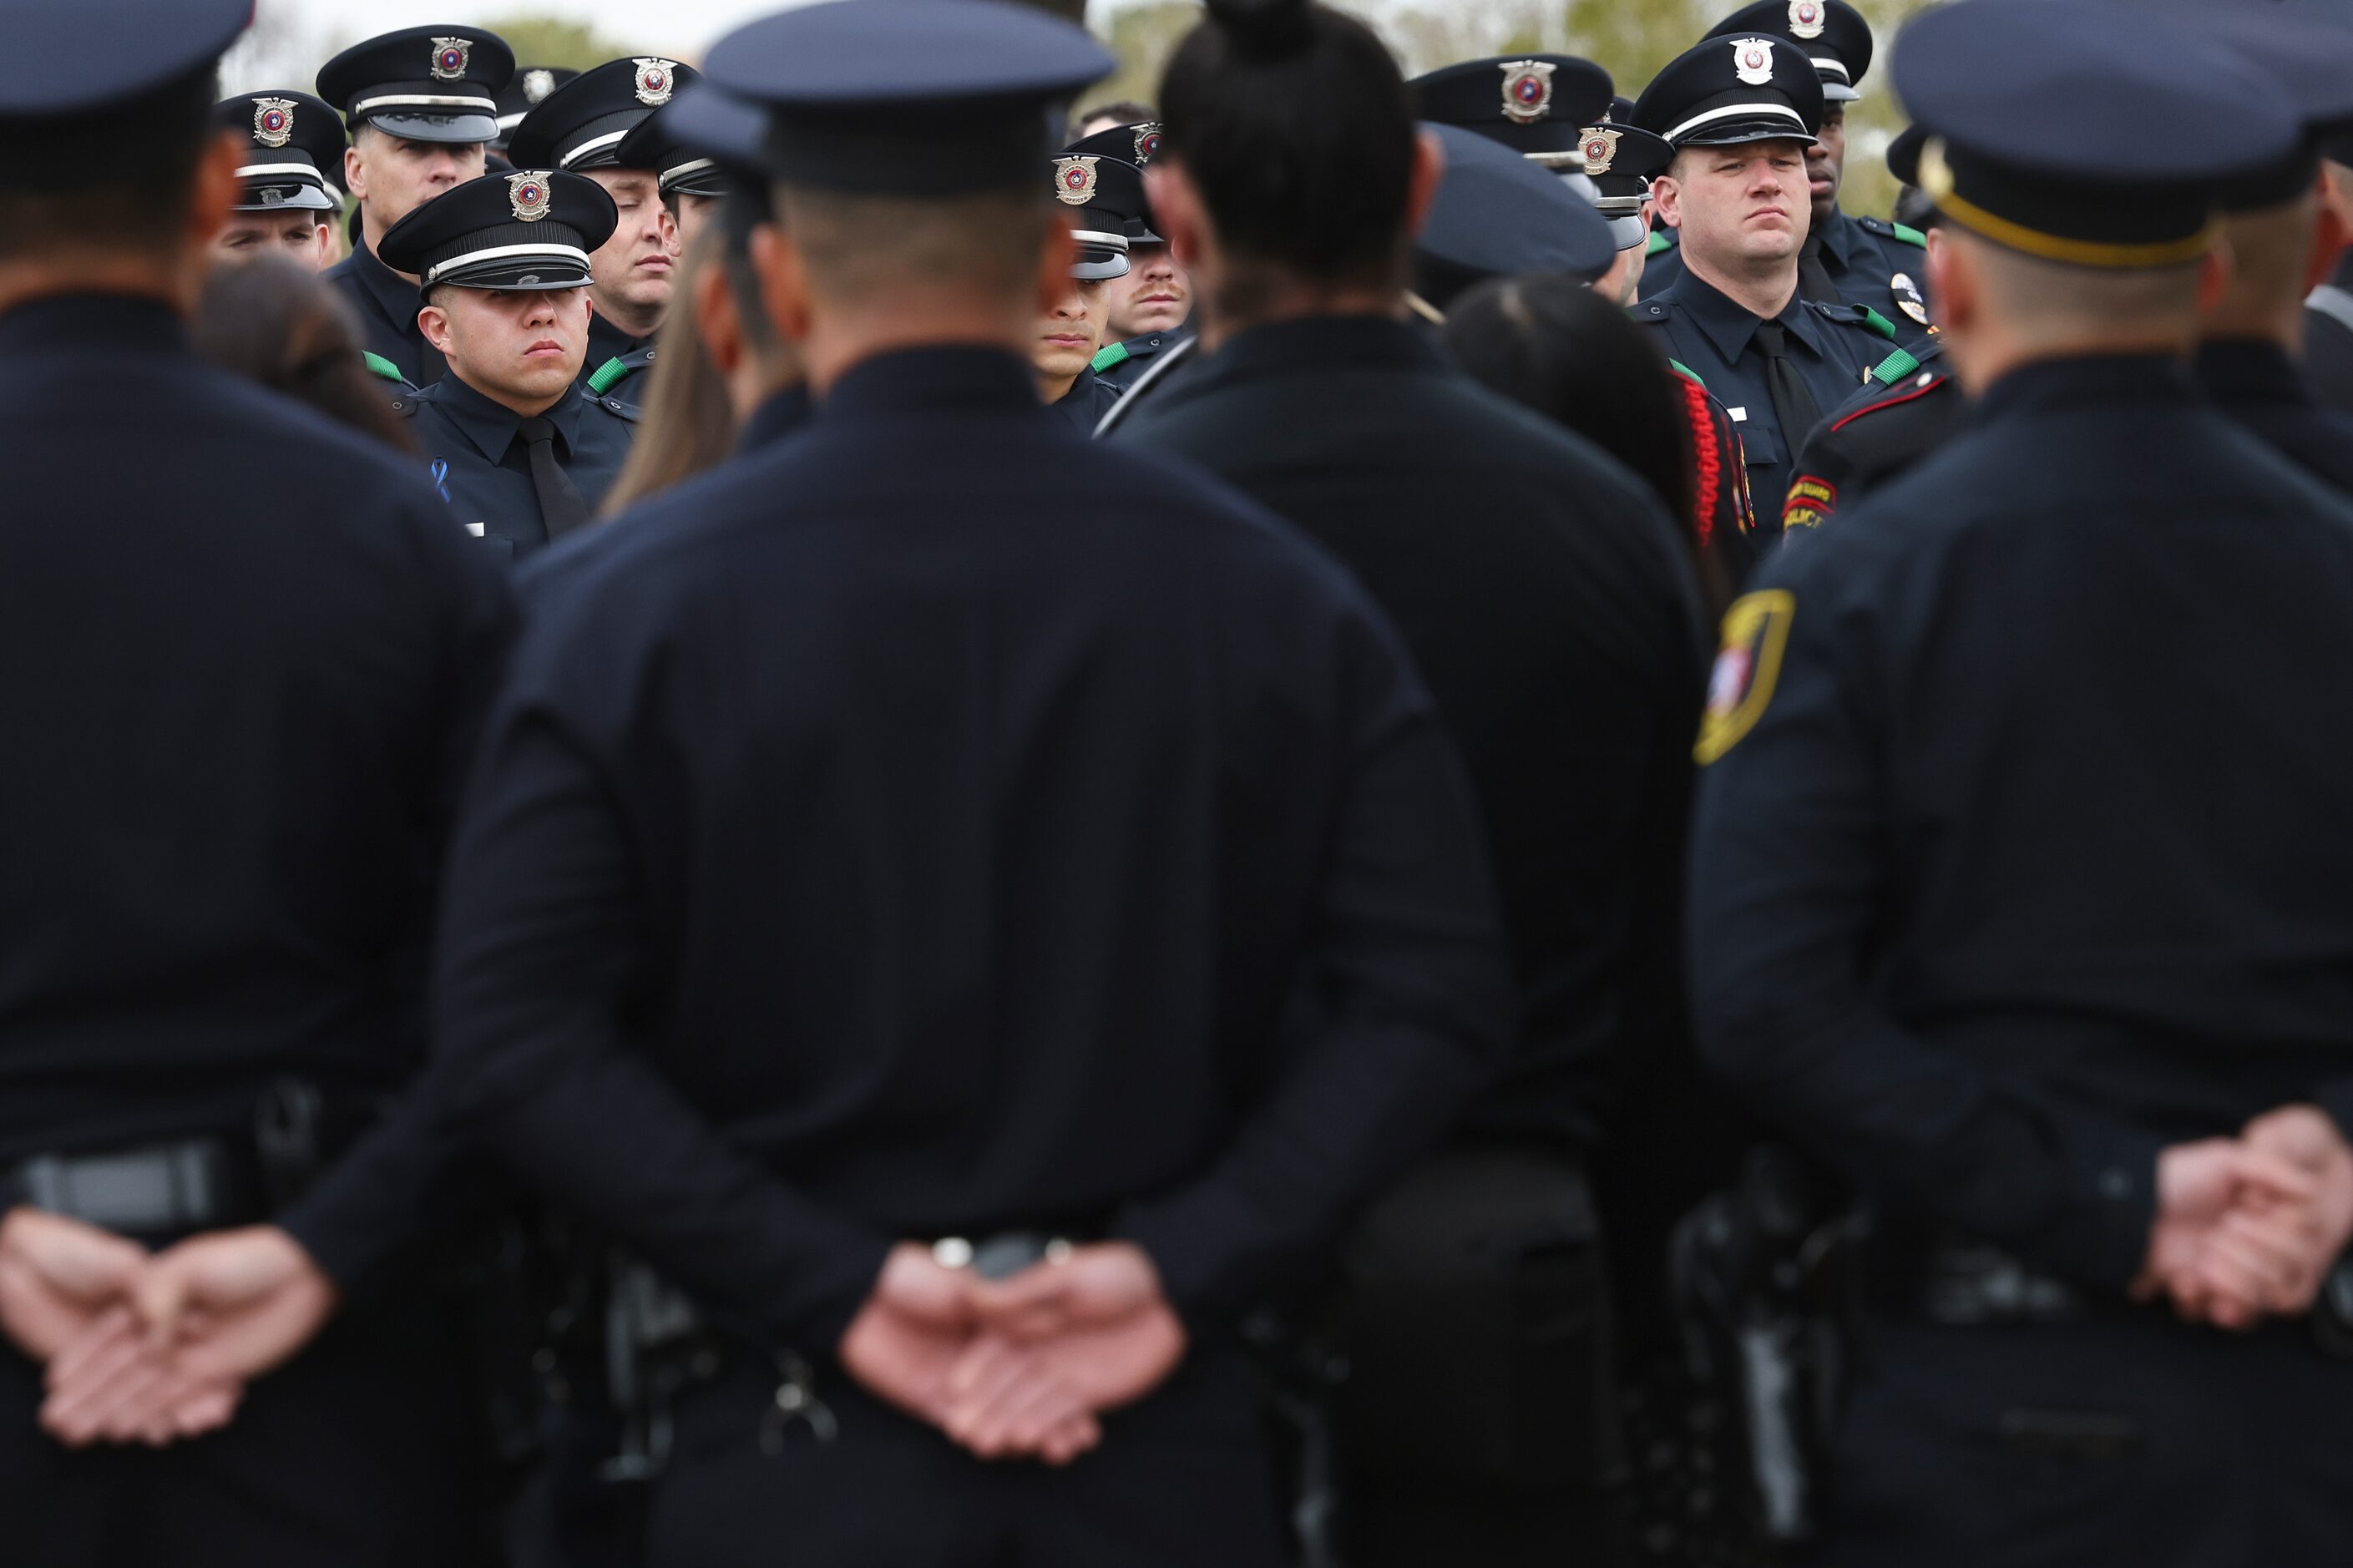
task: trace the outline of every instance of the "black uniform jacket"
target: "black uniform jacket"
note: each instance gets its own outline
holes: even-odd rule
[[[1962,436],[1801,550],[1778,555],[1729,616],[1712,696],[1693,861],[1691,969],[1702,1051],[1740,1088],[1894,1213],[1936,1220],[2094,1286],[2122,1290],[2145,1260],[2160,1145],[2234,1132],[2255,1113],[2315,1099],[2353,1126],[2353,836],[2345,831],[2343,782],[2353,775],[2353,728],[2333,721],[2353,653],[2353,510],[2206,405],[2178,360],[2121,355],[2031,363],[1991,386]]]
[[[1866,307],[1894,326],[1900,342],[1909,342],[1925,335],[1932,319],[1927,287],[1926,237],[1921,232],[1878,217],[1854,217],[1841,210],[1820,226],[1817,251],[1840,302]],[[1664,291],[1686,274],[1673,229],[1656,231],[1667,243],[1648,256],[1637,295],[1646,300]]]
[[[2252,339],[2202,343],[2194,361],[2199,384],[2229,416],[2253,436],[2344,494],[2353,495],[2353,415],[2321,405],[2308,378],[2292,357],[2278,345]]]
[[[1633,320],[1662,335],[1657,340],[1667,357],[1685,368],[1725,405],[1739,429],[1753,494],[1773,498],[1783,493],[1788,481],[1791,460],[1808,432],[1782,432],[1770,395],[1766,357],[1753,344],[1759,318],[1697,278],[1686,275],[1674,288],[1633,308]],[[1789,357],[1823,413],[1841,406],[1863,384],[1863,377],[1896,346],[1885,335],[1866,326],[1855,307],[1814,305],[1793,297],[1777,319],[1786,327]]]
[[[1092,367],[1098,377],[1123,394],[1139,379],[1166,349],[1191,340],[1193,332],[1189,325],[1161,332],[1149,333],[1110,344],[1095,356]]]
[[[635,337],[623,331],[600,312],[592,312],[581,378],[582,388],[599,399],[616,399],[635,410],[642,405],[646,371],[650,368],[656,354],[657,336]]]
[[[2353,415],[2353,321],[2344,318],[2353,308],[2353,250],[2348,250],[2338,262],[2328,285],[2345,297],[2333,301],[2337,308],[2328,311],[2308,306],[2305,312],[2306,332],[2304,361],[2316,395],[2324,405]]]
[[[1805,443],[1785,494],[1778,499],[1783,533],[1817,528],[1873,489],[1891,481],[1953,439],[1966,426],[1968,404],[1936,339],[1931,339],[1903,351],[1874,370],[1873,381],[1846,404],[1830,413]]]
[[[1113,440],[1190,458],[1305,530],[1348,566],[1397,620],[1472,768],[1499,877],[1525,1003],[1514,1067],[1477,1110],[1477,1122],[1567,1141],[1588,1138],[1608,1109],[1609,1079],[1630,1051],[1670,1058],[1681,1039],[1673,978],[1674,896],[1706,647],[1686,548],[1656,495],[1593,445],[1473,384],[1406,324],[1356,315],[1261,326],[1238,335],[1114,433]]]
[[[1122,395],[1119,390],[1103,382],[1091,368],[1081,371],[1071,387],[1050,407],[1081,434],[1091,437],[1099,421],[1117,405]]]
[[[358,229],[353,229],[351,254],[322,274],[353,310],[362,330],[363,348],[390,363],[411,385],[424,387],[438,382],[446,372],[446,363],[439,352],[425,340],[417,321],[423,303],[418,287],[384,265],[371,251]]]
[[[453,373],[429,389],[402,392],[393,406],[408,419],[436,495],[446,504],[449,517],[499,557],[526,554],[549,542],[531,470],[528,446],[520,434],[522,416],[479,392]],[[555,426],[557,457],[593,514],[628,458],[638,416],[635,408],[615,397],[596,398],[575,389],[546,415]]]
[[[1345,574],[1285,527],[1186,468],[1088,443],[1039,402],[1027,363],[989,349],[893,352],[854,366],[824,397],[818,419],[551,552],[522,576],[526,617],[454,851],[437,971],[438,1105],[525,1173],[757,1333],[829,1352],[895,1239],[1029,1228],[1138,1240],[1187,1314],[1232,1310],[1328,1236],[1370,1185],[1435,1137],[1503,1052],[1510,985],[1469,787],[1423,688],[1390,627]]]
[[[0,517],[0,1168],[41,1152],[101,1152],[179,1137],[249,1133],[263,1089],[286,1074],[307,1079],[331,1098],[386,1094],[423,1061],[422,960],[438,865],[508,622],[507,588],[398,455],[195,357],[163,306],[117,296],[45,299],[0,318],[0,441],[21,457],[16,503]],[[362,1238],[289,1220],[332,1271]]]

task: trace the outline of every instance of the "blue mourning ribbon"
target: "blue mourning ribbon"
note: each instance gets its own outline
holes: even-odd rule
[[[449,466],[448,460],[437,458],[430,463],[431,475],[440,498],[446,504],[451,502],[451,498],[445,483]]]

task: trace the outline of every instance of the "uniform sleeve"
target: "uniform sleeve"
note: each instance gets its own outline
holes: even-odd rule
[[[639,1251],[707,1306],[789,1344],[829,1352],[871,1290],[892,1241],[809,1200],[732,1148],[632,1043],[625,1013],[653,960],[647,889],[638,875],[628,822],[592,750],[551,712],[512,696],[494,721],[453,854],[434,982],[438,1057],[425,1089],[437,1114],[554,1198]]]
[[[1367,637],[1371,692],[1338,795],[1326,874],[1299,975],[1306,1005],[1295,1009],[1271,1085],[1198,1180],[1125,1213],[1117,1230],[1152,1256],[1172,1304],[1190,1321],[1227,1316],[1261,1299],[1268,1287],[1329,1246],[1352,1211],[1408,1161],[1432,1145],[1503,1061],[1514,1031],[1517,1000],[1473,797],[1464,770],[1402,652],[1389,638]]]
[[[1729,614],[1700,753],[1705,768],[1693,847],[1688,921],[1694,1026],[1705,1060],[1755,1103],[1894,1212],[1941,1219],[2070,1277],[2120,1290],[2140,1272],[2153,1220],[2157,1139],[1942,1050],[1882,1008],[1869,982],[1880,939],[1903,918],[1891,880],[1886,676],[1892,657],[1865,606],[1841,606],[1826,581],[1853,563],[1820,546],[1767,574],[1777,585],[1742,598]]]

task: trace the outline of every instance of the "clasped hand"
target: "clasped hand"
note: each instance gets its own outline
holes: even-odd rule
[[[1102,1442],[1101,1415],[1141,1398],[1166,1380],[1184,1355],[1187,1333],[1164,1297],[1156,1271],[1142,1249],[1120,1243],[1083,1247],[1000,1282],[944,1266],[919,1244],[902,1243],[892,1251],[871,1295],[838,1345],[839,1362],[870,1392],[932,1425],[984,1459],[1031,1458],[1063,1465]]]
[[[235,1413],[248,1382],[281,1362],[312,1336],[333,1309],[336,1293],[302,1249],[282,1231],[263,1226],[195,1237],[159,1254],[80,1221],[20,1205],[0,1218],[0,1329],[28,1357],[45,1365],[47,1393],[40,1416],[45,1429],[71,1447],[98,1442],[142,1442],[157,1446],[223,1426]]]
[[[2157,1217],[2143,1273],[2132,1290],[2137,1300],[2168,1297],[2182,1317],[2242,1331],[2269,1318],[2298,1314],[2310,1308],[2330,1268],[2353,1237],[2353,1151],[2329,1117],[2312,1106],[2290,1105],[2258,1117],[2235,1139],[2216,1139],[2167,1148],[2158,1158]]]

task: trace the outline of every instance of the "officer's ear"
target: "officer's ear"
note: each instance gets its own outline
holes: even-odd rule
[[[227,223],[242,186],[237,171],[243,165],[248,143],[245,138],[233,132],[224,132],[211,139],[196,167],[191,188],[189,216],[191,233],[198,248],[207,247]]]
[[[366,161],[357,142],[364,131],[354,132],[353,143],[345,148],[343,156],[344,187],[354,200],[364,202],[367,195]]]
[[[332,225],[322,222],[313,226],[312,262],[317,268],[323,269],[333,262],[334,230]]]
[[[1406,227],[1409,234],[1419,234],[1427,213],[1443,178],[1445,156],[1442,145],[1433,132],[1424,131],[1417,134],[1409,183]]]
[[[797,344],[807,342],[813,315],[805,259],[784,224],[763,224],[754,228],[749,237],[748,251],[760,280],[762,302],[777,331],[786,342]]]
[[[1672,171],[1680,164],[1678,161],[1670,163],[1669,169],[1653,176],[1650,187],[1651,204],[1661,222],[1672,230],[1680,228],[1680,208],[1681,188],[1679,179]]]
[[[428,343],[446,356],[453,343],[448,315],[438,305],[427,303],[420,310],[417,319],[419,331]]]

